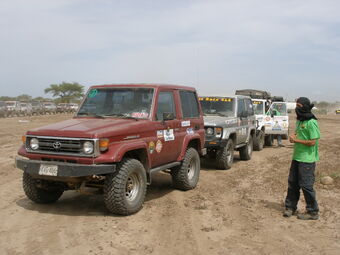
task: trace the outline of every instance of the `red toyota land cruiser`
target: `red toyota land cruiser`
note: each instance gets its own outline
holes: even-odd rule
[[[72,119],[28,131],[23,138],[23,145],[18,152],[21,157],[16,157],[16,166],[24,171],[23,176],[23,188],[28,198],[37,203],[51,203],[57,201],[65,190],[78,190],[82,191],[92,188],[97,188],[102,191],[107,209],[114,214],[127,215],[134,213],[140,210],[144,201],[147,184],[151,183],[152,172],[170,169],[173,183],[178,189],[185,190],[193,189],[197,185],[200,169],[200,155],[205,155],[204,142],[204,125],[202,112],[195,89],[190,87],[169,85],[134,84],[94,86],[90,88],[78,111]]]

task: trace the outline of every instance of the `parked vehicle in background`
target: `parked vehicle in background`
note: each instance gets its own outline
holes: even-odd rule
[[[256,128],[256,124],[253,106],[250,97],[244,96],[230,96],[226,97],[216,96],[200,96],[199,100],[201,104],[204,116],[205,136],[205,146],[207,149],[207,153],[210,158],[215,160],[217,169],[229,169],[232,165],[234,157],[234,150],[238,150],[240,154],[240,159],[247,160],[251,159],[253,148],[253,137],[255,136]]]
[[[57,113],[67,113],[71,112],[71,110],[68,104],[69,103],[58,103],[56,107]]]
[[[4,101],[0,101],[0,117],[7,117],[7,107],[5,102]]]
[[[336,114],[340,114],[340,109],[338,109],[336,110],[335,111]]]
[[[32,114],[32,105],[30,103],[26,102],[21,102],[20,105],[20,114],[24,116],[31,116]]]
[[[20,114],[20,102],[18,101],[5,101],[7,109],[7,116],[19,116]]]
[[[272,146],[274,138],[281,134],[282,139],[288,139],[289,119],[287,109],[287,103],[283,101],[283,97],[273,96],[268,92],[264,91],[247,89],[245,90],[237,90],[234,94],[241,95],[249,95],[252,99],[253,104],[257,122],[257,128],[256,135],[254,139],[254,150],[262,150],[265,144],[267,146]]]
[[[69,107],[71,112],[76,112],[78,110],[79,106],[78,104],[74,103],[69,103],[68,106]]]
[[[173,186],[181,190],[189,190],[195,188],[199,180],[200,168],[200,156],[205,155],[204,142],[204,126],[203,117],[195,89],[190,87],[169,85],[125,84],[121,85],[112,85],[94,86],[90,88],[77,114],[72,119],[47,126],[28,131],[23,139],[23,145],[17,153],[25,158],[16,158],[16,166],[24,171],[23,178],[23,187],[27,197],[37,203],[51,203],[57,201],[65,190],[77,190],[88,193],[90,188],[103,191],[105,205],[110,212],[122,215],[132,214],[140,210],[144,201],[147,186],[152,180],[152,173],[169,169],[172,177]]]
[[[55,114],[57,113],[57,109],[55,104],[52,102],[43,102],[44,113],[45,111],[46,115],[47,113],[50,114]]]
[[[31,102],[32,110],[32,115],[41,115],[45,114],[45,110],[42,103],[39,101],[33,101]]]

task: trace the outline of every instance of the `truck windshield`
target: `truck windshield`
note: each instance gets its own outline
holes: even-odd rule
[[[6,102],[6,105],[9,106],[15,106],[15,102]]]
[[[233,98],[216,98],[206,97],[203,97],[199,98],[202,108],[204,115],[214,115],[231,117],[234,116],[234,111],[235,107],[234,106],[234,102]]]
[[[262,101],[253,101],[253,104],[255,115],[263,115],[264,113],[264,102]]]
[[[86,98],[80,108],[77,115],[79,117],[91,116],[127,118],[131,118],[144,119],[149,118],[153,95],[154,92],[152,88],[97,88],[89,91]]]

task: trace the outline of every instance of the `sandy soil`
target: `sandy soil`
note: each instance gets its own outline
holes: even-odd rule
[[[294,217],[288,219],[282,217],[283,203],[286,192],[288,171],[293,147],[285,140],[286,148],[266,148],[260,152],[255,152],[251,161],[239,161],[237,155],[232,169],[227,171],[214,170],[210,162],[203,162],[199,185],[195,190],[182,192],[172,188],[170,176],[164,173],[157,174],[148,190],[144,208],[138,213],[128,217],[111,216],[106,210],[101,195],[82,195],[73,191],[66,192],[57,203],[49,205],[36,205],[25,197],[21,185],[22,171],[14,168],[14,158],[21,141],[21,135],[28,129],[68,118],[71,115],[58,115],[27,118],[19,118],[0,119],[0,191],[1,195],[0,206],[0,254],[165,254],[339,254],[340,248],[340,128],[340,116],[330,116],[320,117],[322,136],[320,143],[321,162],[317,166],[317,196],[320,207],[320,221],[301,221]],[[327,186],[321,185],[319,181],[323,175],[335,176],[335,184]],[[305,202],[300,201],[299,210],[304,211]]]

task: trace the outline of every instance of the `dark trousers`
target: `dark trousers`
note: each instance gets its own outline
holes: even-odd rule
[[[315,174],[314,176],[315,168],[315,163],[305,163],[292,160],[288,181],[288,189],[287,196],[285,201],[285,205],[286,209],[290,209],[294,211],[297,209],[297,204],[299,200],[300,196],[300,189],[302,189],[306,203],[306,208],[307,212],[311,213],[315,212],[316,213],[319,211],[318,204],[316,200],[316,195],[315,191],[313,187],[315,180]]]

